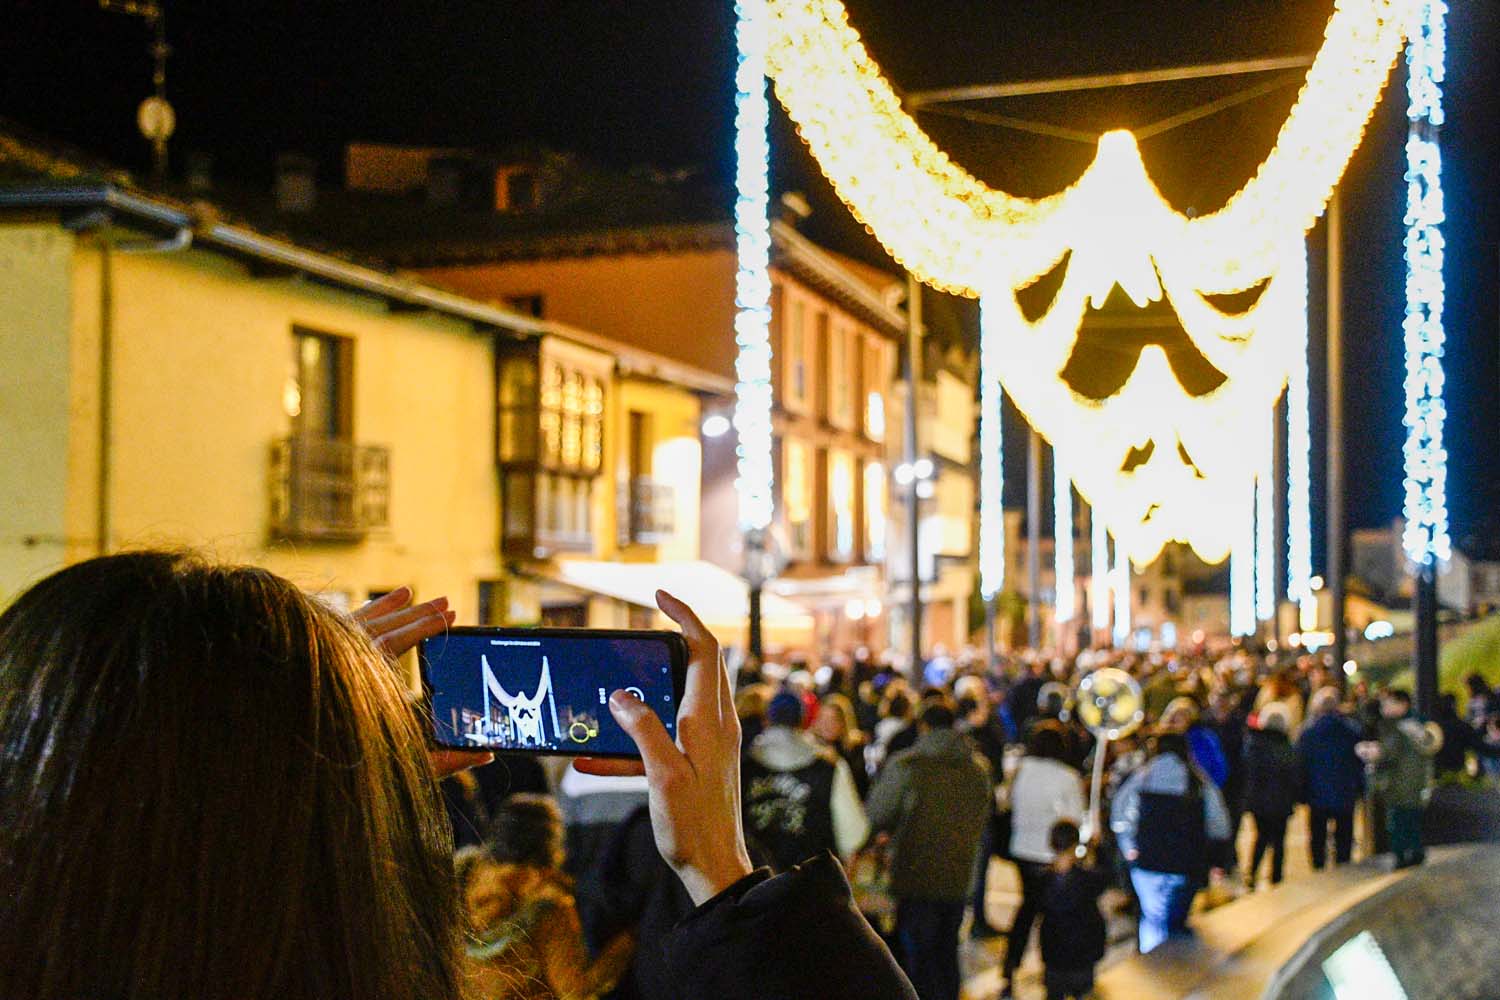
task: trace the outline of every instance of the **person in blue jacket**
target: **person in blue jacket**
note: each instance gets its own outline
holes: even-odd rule
[[[1363,794],[1365,767],[1354,749],[1361,737],[1356,723],[1341,712],[1340,693],[1335,687],[1324,687],[1315,692],[1310,701],[1311,722],[1305,727],[1296,747],[1302,772],[1301,786],[1309,809],[1309,830],[1311,861],[1313,869],[1321,869],[1326,865],[1329,830],[1332,826],[1336,864],[1349,863],[1352,853],[1355,808]]]
[[[1229,775],[1229,765],[1218,736],[1214,729],[1202,722],[1199,706],[1191,697],[1180,696],[1173,699],[1167,706],[1161,718],[1161,728],[1184,733],[1187,740],[1192,760],[1217,788],[1223,789]]]

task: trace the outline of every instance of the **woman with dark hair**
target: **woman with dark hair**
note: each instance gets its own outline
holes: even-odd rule
[[[413,607],[404,588],[345,618],[263,569],[212,565],[184,554],[143,552],[98,558],[64,569],[27,590],[0,618],[0,886],[0,997],[34,1000],[236,1000],[253,996],[287,1000],[461,1000],[465,995],[458,891],[434,776],[488,759],[488,754],[427,754],[423,729],[389,660],[453,620],[442,599]],[[658,605],[683,627],[691,659],[675,745],[654,713],[624,691],[613,694],[610,711],[641,748],[644,761],[579,762],[595,772],[645,771],[655,840],[697,906],[665,946],[682,997],[915,997],[888,952],[854,910],[847,883],[831,858],[819,859],[777,878],[750,870],[739,825],[738,730],[719,646],[685,605],[661,593]]]
[[[1060,821],[1081,823],[1086,811],[1081,774],[1066,762],[1070,743],[1061,723],[1055,720],[1040,720],[1033,725],[1026,737],[1026,754],[1020,761],[1010,787],[1011,831],[1010,856],[1018,868],[1023,896],[1010,926],[1002,973],[1002,998],[1011,995],[1015,971],[1020,967],[1033,926],[1042,906],[1045,876],[1056,855],[1050,841],[1052,828]]]

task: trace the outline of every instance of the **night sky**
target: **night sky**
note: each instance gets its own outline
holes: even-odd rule
[[[167,91],[178,112],[177,163],[188,150],[211,152],[216,176],[235,183],[268,184],[275,152],[296,150],[318,158],[325,183],[338,184],[343,143],[356,139],[498,148],[532,140],[613,165],[699,166],[709,180],[728,181],[732,168],[732,6],[729,0],[391,0],[173,4],[168,0],[171,56]],[[1036,0],[978,3],[967,0],[848,0],[851,19],[899,90],[1007,81],[1303,53],[1316,49],[1332,1],[1215,3],[1204,0]],[[1500,51],[1500,2],[1451,0],[1445,159],[1450,500],[1456,536],[1500,537],[1500,312],[1497,308],[1497,55]],[[1353,526],[1380,524],[1399,514],[1401,501],[1402,265],[1404,69],[1399,67],[1344,182],[1348,503]],[[135,132],[134,108],[151,86],[144,25],[85,0],[0,0],[0,115],[133,168],[146,169],[148,148]],[[1169,200],[1182,210],[1211,211],[1240,186],[1267,151],[1296,92],[1296,84],[1142,144],[1147,166]],[[1093,152],[1086,146],[923,114],[920,121],[961,163],[990,183],[1025,196],[1050,193],[1078,176]],[[1238,78],[1009,101],[989,110],[1089,130],[1145,124],[1255,82]],[[776,188],[806,192],[816,211],[802,228],[816,239],[878,263],[882,251],[843,210],[778,109],[773,124]],[[1322,226],[1312,233],[1314,505],[1322,504]]]

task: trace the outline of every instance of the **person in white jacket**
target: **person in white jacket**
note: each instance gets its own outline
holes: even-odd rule
[[[1060,819],[1082,824],[1086,811],[1081,774],[1065,762],[1068,748],[1067,738],[1058,722],[1039,722],[1027,736],[1027,753],[1020,761],[1010,787],[1011,825],[1011,855],[1020,873],[1022,899],[1011,926],[1002,971],[1002,998],[1010,998],[1015,970],[1020,966],[1034,922],[1041,909],[1043,877],[1056,856],[1050,845],[1050,831]]]

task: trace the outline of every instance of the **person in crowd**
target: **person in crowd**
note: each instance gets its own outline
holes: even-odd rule
[[[917,734],[917,724],[915,720],[915,699],[905,683],[893,680],[886,687],[880,710],[880,718],[874,729],[874,738],[866,749],[867,772],[877,776],[888,758],[914,744]]]
[[[954,728],[955,718],[952,707],[933,701],[925,706],[920,720],[921,734],[913,747],[891,758],[873,786],[867,806],[873,831],[891,833],[893,844],[891,891],[897,901],[895,931],[901,961],[922,1000],[958,1000],[960,985],[958,958],[959,935],[982,831],[991,810],[991,775],[989,765]]]
[[[1038,657],[1026,662],[1021,674],[1012,685],[1006,696],[1005,703],[1012,724],[1015,728],[1018,740],[1024,741],[1032,720],[1039,714],[1039,697],[1043,686],[1048,680],[1046,664]]]
[[[1209,703],[1209,722],[1224,754],[1226,770],[1221,790],[1229,817],[1231,834],[1223,845],[1225,849],[1218,861],[1219,865],[1232,872],[1239,867],[1235,845],[1245,808],[1245,738],[1248,728],[1248,712],[1240,691],[1231,684],[1226,684],[1211,693]]]
[[[752,742],[742,765],[742,800],[747,833],[770,858],[776,871],[784,871],[827,850],[847,859],[865,842],[870,828],[848,764],[843,758],[802,730],[803,704],[800,695],[785,690],[772,697],[766,712],[767,728]]]
[[[1026,755],[1020,760],[1010,787],[1011,823],[1010,855],[1020,874],[1022,897],[1008,933],[1007,949],[1002,966],[1002,998],[1011,994],[1016,970],[1020,967],[1034,921],[1041,909],[1043,877],[1056,857],[1050,842],[1051,829],[1061,820],[1080,823],[1086,811],[1081,774],[1065,762],[1067,748],[1062,725],[1054,720],[1035,724],[1028,736]]]
[[[1222,790],[1228,778],[1228,763],[1222,746],[1214,729],[1201,721],[1199,705],[1192,697],[1178,696],[1168,704],[1160,719],[1160,726],[1184,733],[1187,739],[1192,760],[1207,777]]]
[[[1319,871],[1326,865],[1330,824],[1333,832],[1335,864],[1345,864],[1351,860],[1354,828],[1354,813],[1364,790],[1364,766],[1356,751],[1359,735],[1354,723],[1341,712],[1339,689],[1325,686],[1315,692],[1309,702],[1310,719],[1296,745],[1301,771],[1299,783],[1308,807],[1311,866]]]
[[[743,748],[748,749],[755,739],[765,728],[767,707],[770,699],[773,695],[773,689],[767,684],[756,682],[738,689],[734,697],[734,706],[744,739]]]
[[[876,726],[881,717],[881,694],[873,679],[860,681],[854,705],[858,728],[867,737],[873,737]]]
[[[1104,957],[1107,942],[1106,925],[1099,908],[1099,899],[1109,884],[1109,873],[1093,864],[1092,854],[1086,859],[1079,859],[1080,830],[1076,823],[1060,819],[1049,832],[1049,847],[1055,857],[1042,877],[1040,938],[1047,1000],[1087,1000],[1093,993],[1096,964]]]
[[[864,761],[864,735],[858,726],[853,705],[844,694],[831,693],[823,697],[820,709],[812,727],[812,734],[823,744],[842,758],[851,774],[859,800],[863,801],[868,792],[869,780]]]
[[[629,962],[635,944],[628,932],[611,939],[592,960],[584,941],[571,881],[562,871],[563,853],[562,814],[551,797],[525,793],[511,796],[500,805],[490,827],[489,857],[459,868],[471,936],[466,949],[473,971],[472,981],[484,996],[536,1000],[590,1000],[611,991]]]
[[[963,692],[958,704],[958,730],[967,736],[990,765],[992,775],[997,782],[1003,778],[1006,740],[1005,733],[991,707],[983,680],[973,675],[965,675],[955,686],[955,693]],[[988,886],[989,859],[995,855],[1005,856],[1008,849],[1009,827],[1004,824],[993,797],[990,816],[983,831],[975,875],[970,936],[979,940],[999,937],[1002,931],[989,923],[985,910]]]
[[[428,751],[425,731],[391,660],[453,622],[442,598],[412,607],[404,587],[345,617],[265,569],[217,565],[184,553],[132,552],[85,560],[36,583],[0,616],[0,878],[8,897],[0,912],[0,996],[45,1000],[236,1000],[243,997],[459,1000],[466,994],[459,888],[435,777],[489,760],[488,754]],[[829,855],[781,876],[751,869],[740,824],[738,726],[718,645],[685,604],[660,593],[659,607],[683,627],[691,658],[675,744],[654,712],[625,691],[611,695],[610,712],[640,748],[642,760],[578,761],[598,774],[646,773],[654,841],[696,906],[663,946],[681,1000],[915,998],[910,984],[853,905],[848,883]]]
[[[1288,738],[1289,714],[1284,702],[1268,702],[1257,714],[1257,724],[1246,736],[1246,807],[1254,820],[1256,833],[1250,861],[1243,874],[1246,888],[1254,888],[1262,861],[1268,851],[1271,857],[1270,883],[1278,885],[1283,879],[1286,830],[1288,822],[1300,797],[1301,762]]]
[[[1288,667],[1274,673],[1261,684],[1254,702],[1254,709],[1257,714],[1268,704],[1275,702],[1286,706],[1288,722],[1288,734],[1295,737],[1300,731],[1304,715],[1305,701],[1301,691],[1301,676],[1295,667]]]
[[[1419,864],[1426,858],[1422,842],[1422,820],[1433,778],[1432,756],[1436,748],[1428,738],[1421,722],[1412,716],[1411,696],[1404,690],[1388,689],[1380,695],[1381,720],[1378,740],[1363,743],[1357,748],[1362,758],[1373,765],[1375,793],[1384,805],[1388,845],[1398,869]]]
[[[1154,735],[1152,756],[1123,782],[1112,803],[1110,824],[1120,851],[1128,863],[1131,884],[1139,903],[1138,945],[1141,953],[1149,953],[1170,938],[1188,934],[1187,919],[1195,893],[1204,884],[1215,851],[1214,844],[1230,837],[1228,816],[1219,790],[1192,763],[1184,734],[1160,730]]]
[[[1500,713],[1500,696],[1479,672],[1471,672],[1465,678],[1465,686],[1467,693],[1465,716],[1470,725],[1477,730],[1483,730],[1489,718]]]

